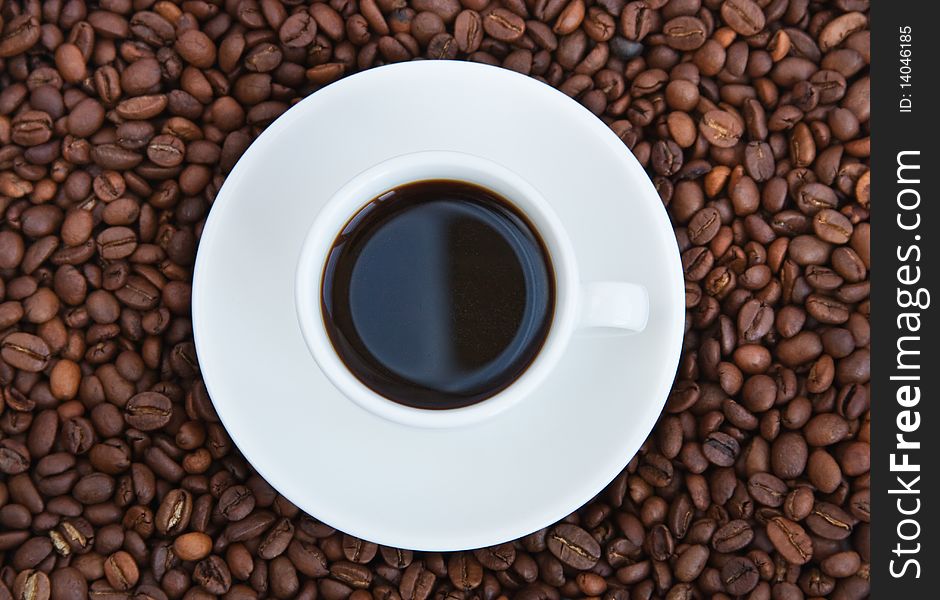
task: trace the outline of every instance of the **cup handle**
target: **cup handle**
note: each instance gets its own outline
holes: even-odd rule
[[[634,283],[615,281],[598,281],[581,283],[581,312],[579,329],[590,329],[603,328],[609,331],[614,330],[618,333],[633,333],[643,331],[647,325],[649,314],[649,296],[645,287]]]

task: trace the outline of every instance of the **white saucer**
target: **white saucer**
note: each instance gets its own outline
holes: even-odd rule
[[[683,333],[684,289],[679,255],[667,215],[649,179],[625,146],[603,123],[567,96],[533,79],[505,70],[466,62],[424,61],[382,67],[343,79],[300,102],[269,127],[242,157],[217,197],[200,242],[193,293],[195,339],[203,376],[219,415],[237,446],[263,477],[301,509],[344,532],[390,546],[439,551],[481,547],[520,537],[562,518],[592,498],[629,462],[652,428],[664,404],[676,370]],[[647,330],[631,337],[574,337],[558,368],[531,397],[487,422],[459,429],[418,429],[386,421],[362,409],[339,393],[319,369],[301,336],[294,305],[294,270],[305,234],[322,204],[352,176],[393,156],[427,150],[448,150],[475,154],[504,165],[538,188],[560,217],[572,240],[583,280],[627,280],[646,285],[652,305]]]

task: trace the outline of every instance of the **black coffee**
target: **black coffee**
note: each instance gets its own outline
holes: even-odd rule
[[[448,409],[470,405],[492,396],[513,383],[537,357],[550,328],[554,307],[554,276],[547,249],[532,225],[506,200],[484,188],[464,182],[445,180],[430,180],[403,185],[379,196],[353,216],[335,241],[325,267],[321,299],[326,329],[339,356],[358,379],[382,396],[408,406],[431,409]]]

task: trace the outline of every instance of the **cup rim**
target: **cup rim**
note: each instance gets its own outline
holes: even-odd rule
[[[404,425],[426,428],[449,428],[470,426],[496,416],[527,398],[551,372],[561,358],[576,327],[579,277],[573,247],[559,218],[538,190],[518,174],[490,160],[468,153],[431,150],[403,154],[383,161],[355,175],[334,193],[316,216],[308,229],[296,265],[294,281],[295,308],[303,339],[309,351],[331,383],[346,397],[363,409],[385,419]],[[553,269],[555,284],[555,305],[549,330],[538,353],[521,375],[507,387],[477,403],[453,409],[426,409],[400,404],[377,393],[356,377],[339,356],[326,331],[320,298],[327,255],[337,236],[354,215],[383,192],[407,183],[434,179],[450,179],[469,182],[486,187],[503,196],[528,218],[545,243]],[[455,169],[463,176],[433,175],[434,170]],[[427,171],[427,176],[405,177],[405,173]],[[471,175],[485,174],[489,181],[481,181]]]

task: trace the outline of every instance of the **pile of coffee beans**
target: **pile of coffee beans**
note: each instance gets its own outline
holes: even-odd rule
[[[630,599],[866,597],[869,589],[869,189],[869,0],[329,0],[0,0],[0,599],[301,598],[312,600]],[[554,85],[604,120],[649,171],[674,223],[686,280],[687,330],[679,372],[662,419],[636,457],[603,493],[563,521],[515,542],[461,554],[418,553],[383,547],[345,535],[301,512],[254,473],[229,440],[202,385],[189,322],[192,266],[203,224],[224,177],[255,136],[299,98],[349,73],[377,65],[423,58],[458,58],[500,65]]]

